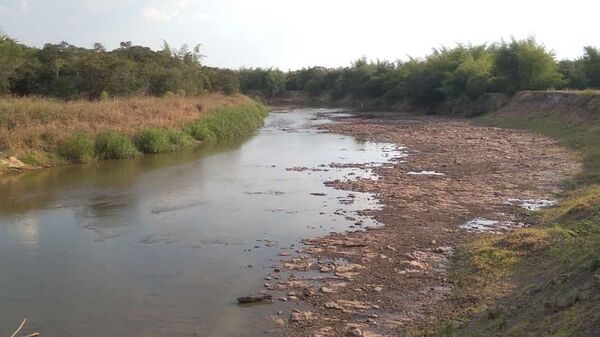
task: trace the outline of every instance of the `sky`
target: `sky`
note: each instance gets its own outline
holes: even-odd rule
[[[360,57],[393,61],[426,55],[435,47],[452,46],[458,43],[490,43],[501,39],[534,37],[554,52],[559,59],[580,57],[584,45],[600,46],[597,20],[600,4],[597,0],[546,1],[518,0],[487,1],[481,0],[411,0],[204,0],[0,0],[0,31],[25,44],[40,47],[49,42],[54,43],[65,41],[78,46],[91,47],[94,42],[100,42],[110,49],[117,48],[122,40],[156,49],[160,48],[164,39],[173,46],[202,44],[202,53],[206,55],[204,63],[211,66],[235,68],[244,67],[275,67],[285,70],[313,66],[337,67],[346,65]]]

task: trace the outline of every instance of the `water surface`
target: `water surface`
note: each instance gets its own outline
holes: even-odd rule
[[[320,132],[315,126],[327,122],[336,111],[305,109],[271,114],[256,135],[235,143],[208,146],[192,151],[37,171],[18,176],[3,176],[0,182],[0,335],[9,335],[25,316],[29,319],[25,331],[40,331],[44,337],[71,336],[262,336],[263,316],[271,310],[268,306],[245,308],[235,305],[235,297],[260,290],[266,270],[278,259],[278,252],[303,238],[345,230],[361,218],[352,212],[378,206],[372,195],[353,192],[355,202],[347,203],[349,192],[335,190],[322,185],[327,180],[369,176],[369,172],[348,168],[329,168],[318,165],[333,163],[383,163],[400,153],[391,145],[356,141],[351,137]],[[320,168],[321,172],[285,170],[294,167]],[[362,219],[367,225],[375,223],[369,219]]]

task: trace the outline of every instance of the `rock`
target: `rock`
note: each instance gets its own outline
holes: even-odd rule
[[[403,268],[404,268],[416,270],[423,270],[427,269],[426,263],[425,265],[424,263],[417,261],[405,261],[401,264]]]
[[[316,317],[314,313],[310,311],[297,311],[293,312],[290,318],[291,321],[294,322],[300,323],[301,322],[311,321],[316,319]]]
[[[266,294],[262,295],[248,296],[243,296],[237,297],[237,302],[241,304],[253,303],[264,302],[270,302],[272,299],[272,295]]]
[[[321,292],[326,293],[334,293],[335,291],[334,289],[323,286],[323,287],[320,288]]]
[[[343,310],[344,308],[335,302],[331,301],[326,303],[325,302],[324,306],[329,309],[332,309]]]
[[[363,335],[363,333],[361,329],[357,328],[351,328],[348,332],[348,336],[355,337],[362,337]]]
[[[448,254],[452,251],[452,247],[444,246],[440,247],[438,247],[434,249],[434,252],[440,254]]]

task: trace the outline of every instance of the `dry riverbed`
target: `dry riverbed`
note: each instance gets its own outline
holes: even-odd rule
[[[390,119],[368,118],[344,118],[322,127],[326,131],[353,136],[370,141],[391,143],[407,147],[408,156],[396,158],[389,164],[371,168],[380,178],[328,182],[335,188],[351,191],[374,193],[385,207],[379,210],[364,210],[385,226],[305,240],[299,253],[281,252],[281,261],[266,278],[264,294],[273,294],[273,301],[287,303],[275,307],[272,319],[277,326],[270,333],[288,336],[397,336],[417,328],[425,327],[446,316],[462,304],[451,301],[449,295],[454,285],[447,273],[447,266],[455,248],[479,235],[500,235],[515,228],[528,226],[530,221],[524,210],[549,204],[560,187],[560,181],[580,169],[572,155],[559,147],[555,141],[533,133],[479,126],[463,121],[407,117]]]

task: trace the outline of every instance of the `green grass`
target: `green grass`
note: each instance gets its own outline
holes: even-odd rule
[[[94,143],[92,139],[87,135],[78,133],[70,136],[67,140],[59,149],[59,153],[62,157],[75,163],[84,163],[92,161],[94,157]]]
[[[475,336],[479,337],[530,336],[558,337],[569,336],[592,336],[600,330],[600,197],[600,122],[580,119],[572,115],[518,118],[491,115],[482,117],[479,121],[490,125],[526,129],[536,131],[559,140],[562,145],[578,153],[583,163],[583,172],[570,181],[570,188],[562,192],[560,204],[537,213],[538,223],[532,227],[516,231],[501,237],[485,237],[460,247],[453,261],[450,273],[457,285],[453,292],[453,300],[471,303],[448,320],[464,322],[456,326],[443,322],[436,330],[422,333],[429,336]]]
[[[233,107],[217,108],[207,117],[199,119],[187,125],[184,130],[195,139],[203,142],[207,142],[230,139],[246,135],[262,125],[263,121],[267,114],[268,110],[263,104],[255,104],[241,107]]]
[[[132,158],[138,155],[140,153],[129,139],[113,131],[107,130],[108,131],[103,131],[97,134],[94,143],[94,150],[95,156],[99,159],[107,160],[112,159],[123,159]]]
[[[140,132],[134,136],[134,143],[139,151],[143,153],[160,153],[173,151],[188,147],[195,143],[191,136],[179,130],[170,130],[162,128],[149,128]]]

